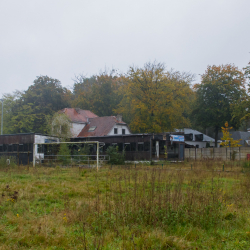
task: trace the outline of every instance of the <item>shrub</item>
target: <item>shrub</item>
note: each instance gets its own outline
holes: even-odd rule
[[[250,167],[250,161],[244,161],[242,165],[243,168],[245,168],[249,169]]]
[[[81,156],[80,161],[86,163],[88,159],[88,156],[86,156],[90,154],[90,149],[89,145],[85,144],[84,147],[77,147],[77,149],[74,149],[73,154],[74,155]],[[78,158],[74,159],[77,161],[78,161]]]
[[[17,165],[17,161],[15,157],[14,156],[10,156],[4,155],[0,157],[0,167],[13,167]]]
[[[107,149],[107,154],[110,158],[109,163],[114,164],[115,164],[119,165],[124,164],[125,160],[125,153],[124,151],[121,153],[118,152],[118,146],[114,147],[116,146],[109,146]]]
[[[68,165],[70,162],[70,157],[71,153],[69,148],[67,144],[63,143],[60,146],[59,153],[58,151],[59,158],[58,156],[59,161],[61,161],[63,165]]]

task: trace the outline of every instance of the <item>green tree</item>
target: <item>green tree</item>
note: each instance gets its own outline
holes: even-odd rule
[[[50,116],[51,117],[59,110],[70,106],[70,100],[71,96],[70,91],[62,87],[60,82],[56,79],[51,78],[47,76],[41,76],[34,80],[34,84],[29,87],[27,91],[21,92],[16,92],[12,94],[8,94],[4,95],[4,127],[5,125],[4,133],[18,133],[35,132],[46,133],[48,132],[46,124],[47,117]]]
[[[47,131],[49,135],[55,136],[61,139],[61,141],[65,141],[71,137],[72,137],[71,130],[71,124],[70,120],[66,114],[57,112],[51,117],[52,116],[46,116],[47,124]]]
[[[71,153],[69,148],[67,144],[66,143],[62,143],[61,145],[60,143],[60,148],[58,154],[59,155],[58,160],[62,162],[64,166],[65,165],[68,165],[70,162],[70,157]]]
[[[77,77],[74,84],[74,89],[73,91],[74,99],[72,102],[72,106],[77,107],[84,109],[90,110],[96,114],[100,116],[108,116],[113,115],[113,111],[119,103],[121,98],[120,96],[119,87],[122,83],[123,78],[115,74],[115,71],[111,71],[110,73],[105,72],[98,75],[94,75],[89,78],[82,76]]]
[[[244,127],[245,130],[249,127],[250,123],[250,95],[249,97],[250,89],[250,62],[249,62],[247,67],[243,68],[243,72],[246,80],[245,86],[247,86],[247,90],[248,94],[242,96],[240,100],[234,105],[233,114],[232,112],[233,120],[237,122],[237,126],[240,127]]]
[[[128,83],[122,86],[121,90],[124,94],[123,98],[119,106],[116,110],[117,113],[121,113],[129,123],[130,127],[133,132],[157,132],[171,131],[175,128],[182,128],[190,123],[187,116],[189,105],[188,106],[189,100],[193,94],[190,86],[193,76],[187,73],[181,73],[177,71],[166,71],[164,65],[160,63],[146,63],[143,68],[139,68],[131,67],[127,74]]]
[[[236,106],[246,94],[245,88],[244,86],[245,80],[243,72],[233,65],[227,64],[228,65],[212,66],[208,66],[206,72],[202,76],[202,80],[201,84],[196,84],[194,88],[196,92],[196,98],[194,104],[194,108],[192,112],[192,116],[195,124],[203,127],[204,128],[213,127],[215,134],[215,146],[217,146],[218,136],[219,129],[224,125],[224,121],[231,121],[234,127],[238,129],[238,118],[233,117],[233,110]]]
[[[3,134],[8,134],[15,133],[15,124],[12,119],[13,117],[13,115],[16,111],[17,106],[16,103],[18,99],[20,99],[23,93],[24,92],[19,91],[15,91],[11,94],[5,94],[2,96],[3,102]],[[0,113],[2,117],[2,108],[0,108]]]
[[[109,163],[114,164],[115,164],[119,165],[124,164],[125,158],[125,153],[124,151],[121,153],[118,152],[118,146],[110,146],[108,147],[106,152],[109,157]]]

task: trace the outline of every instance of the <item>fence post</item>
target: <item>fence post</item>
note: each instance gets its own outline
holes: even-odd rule
[[[135,169],[136,167],[136,162],[135,164]]]
[[[223,165],[223,173],[224,171],[224,163]]]
[[[192,169],[192,163],[191,165],[191,171]]]

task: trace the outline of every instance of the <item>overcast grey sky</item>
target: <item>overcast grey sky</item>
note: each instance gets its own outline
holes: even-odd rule
[[[0,73],[0,98],[3,93],[9,93],[15,90],[26,90],[39,75],[47,75],[60,80],[63,86],[73,86],[73,79],[75,75],[83,74],[89,76],[96,73],[105,68],[115,68],[125,73],[130,65],[142,66],[148,61],[164,62],[169,69],[192,72],[198,76],[196,78],[199,82],[199,75],[205,72],[207,65],[232,63],[241,68],[247,65],[250,60],[250,0],[153,0],[29,0],[0,0]]]

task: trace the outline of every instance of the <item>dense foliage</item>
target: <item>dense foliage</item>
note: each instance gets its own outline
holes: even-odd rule
[[[249,92],[250,64],[242,70],[233,65],[208,66],[206,71],[202,76],[202,83],[193,85],[194,76],[190,73],[168,70],[167,71],[163,63],[145,63],[144,68],[132,67],[124,74],[118,74],[116,70],[105,72],[88,77],[80,75],[75,78],[72,92],[61,85],[59,80],[46,76],[40,76],[36,78],[31,86],[26,91],[16,91],[11,94],[3,94],[4,106],[4,125],[3,130],[4,134],[17,133],[37,132],[51,134],[61,132],[60,137],[71,137],[65,132],[70,125],[69,122],[56,114],[60,109],[72,107],[90,110],[99,116],[106,116],[122,114],[124,121],[129,125],[131,132],[147,133],[151,132],[155,133],[171,131],[187,127],[192,127],[204,131],[209,128],[214,134],[217,142],[219,132],[226,121],[236,129],[241,128],[245,129],[249,126],[250,116],[249,110],[250,104]],[[57,123],[58,130],[53,132],[50,127],[53,122]],[[65,122],[60,124],[61,119]]]
[[[235,128],[239,128],[239,117],[233,116],[233,112],[235,108],[240,105],[242,98],[247,98],[245,86],[245,78],[243,72],[233,65],[225,65],[217,66],[208,66],[207,70],[202,76],[202,80],[201,84],[196,84],[194,88],[196,98],[194,103],[193,114],[193,118],[196,124],[200,125],[205,128],[210,127],[214,128],[215,136],[215,143],[217,146],[218,133],[226,121],[231,121]]]
[[[47,76],[41,76],[34,80],[34,84],[29,87],[27,91],[21,92],[16,92],[12,95],[8,94],[3,96],[4,102],[4,133],[19,133],[36,132],[45,133],[47,132],[46,119],[47,116],[51,116],[57,111],[66,107],[70,106],[70,91],[62,87],[60,81],[56,79],[51,78]]]

